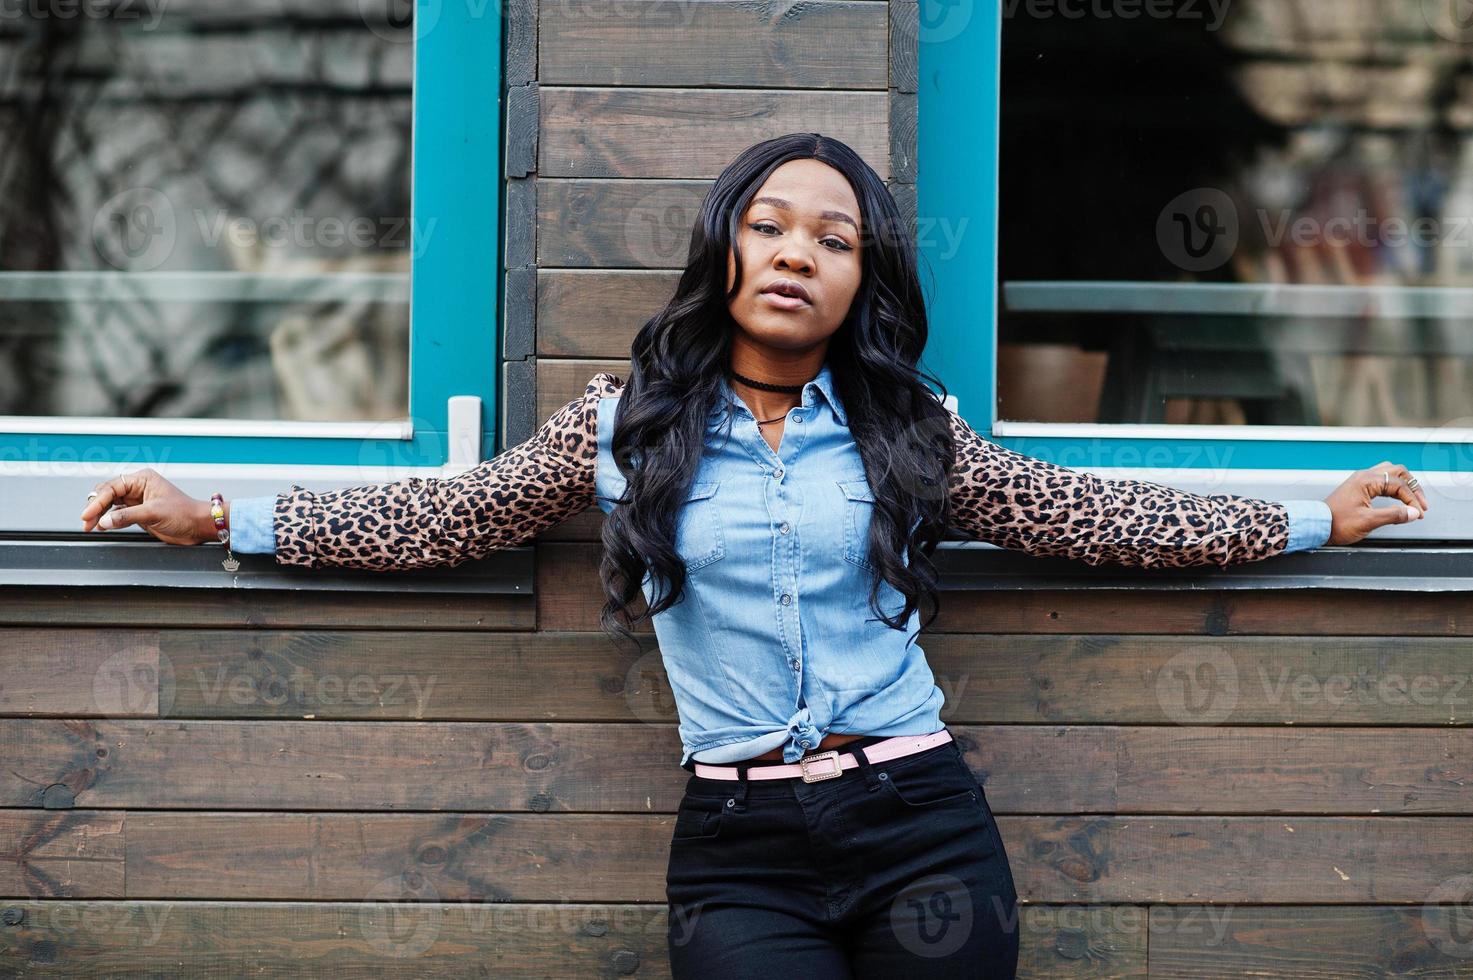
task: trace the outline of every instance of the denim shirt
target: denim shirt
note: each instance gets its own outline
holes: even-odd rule
[[[683,751],[680,762],[734,762],[780,746],[788,763],[813,750],[827,732],[895,736],[938,731],[943,697],[918,642],[919,610],[912,613],[903,632],[886,627],[869,607],[868,527],[875,503],[827,362],[788,414],[778,451],[765,442],[751,413],[723,379],[722,397],[708,415],[706,447],[676,520],[675,546],[688,572],[684,596],[652,621],[676,703]],[[232,545],[242,553],[274,553],[283,564],[389,568],[451,563],[523,542],[595,501],[607,515],[626,486],[610,450],[619,395],[611,375],[601,375],[530,439],[456,479],[423,479],[316,494],[294,486],[290,493],[231,502]],[[1036,553],[1139,565],[1226,564],[1323,545],[1331,532],[1329,508],[1319,500],[1272,502],[1222,495],[1209,498],[1138,481],[1105,481],[1009,451],[978,435],[953,414],[959,465],[953,473],[953,525],[987,541]],[[524,497],[531,485],[548,501],[539,512],[508,516],[494,501]],[[879,602],[892,615],[905,604],[898,590],[880,580]],[[641,585],[647,602],[655,601],[649,574]]]
[[[761,436],[753,414],[722,379],[724,401],[709,412],[706,449],[676,521],[675,549],[685,561],[685,596],[653,620],[678,712],[683,766],[691,756],[704,763],[738,760],[781,746],[785,761],[797,761],[830,731],[888,735],[922,734],[939,730],[943,697],[919,645],[904,642],[919,630],[919,611],[913,611],[904,634],[880,624],[867,604],[872,567],[867,556],[868,527],[875,504],[827,364],[803,388],[801,405],[789,411],[777,452]],[[626,486],[609,448],[618,397],[603,397],[599,405],[598,507],[608,514]],[[905,599],[884,581],[879,596],[887,614],[899,613]],[[642,585],[647,602],[655,601],[649,574]]]

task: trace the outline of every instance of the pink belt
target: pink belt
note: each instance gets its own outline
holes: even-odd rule
[[[746,775],[751,780],[787,778],[799,776],[808,783],[841,776],[844,770],[857,767],[860,763],[852,753],[831,750],[807,755],[794,764],[765,765],[752,765]],[[906,756],[952,741],[952,735],[947,728],[922,736],[898,736],[874,743],[863,749],[866,759],[872,764]],[[695,762],[694,774],[708,778],[734,780],[740,778],[736,767],[711,765]]]

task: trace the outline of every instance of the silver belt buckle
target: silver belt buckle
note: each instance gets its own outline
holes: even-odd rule
[[[807,756],[799,760],[803,781],[809,783],[838,777],[843,773],[839,760],[839,754],[837,750],[828,751]],[[808,769],[810,763],[826,759],[833,761],[833,770],[811,775]]]

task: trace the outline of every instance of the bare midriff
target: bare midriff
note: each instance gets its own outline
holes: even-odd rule
[[[819,745],[814,751],[825,751],[858,739],[865,737],[861,734],[847,733],[831,733],[824,736]],[[751,758],[753,762],[759,760],[766,761],[771,760],[782,761],[782,748],[780,747]]]

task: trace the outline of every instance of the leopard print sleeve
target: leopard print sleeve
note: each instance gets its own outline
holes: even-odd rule
[[[1014,452],[980,436],[953,411],[950,422],[957,446],[957,461],[949,482],[953,527],[989,543],[1037,555],[1076,558],[1094,566],[1107,562],[1145,568],[1216,564],[1222,566],[1264,559],[1282,553],[1289,540],[1289,515],[1283,503],[1225,494],[1198,495],[1150,482],[1105,479]]]
[[[398,570],[457,564],[499,549],[517,546],[594,504],[598,399],[622,389],[622,380],[604,371],[589,381],[583,394],[562,405],[530,438],[464,473],[450,478],[412,477],[393,483],[348,488],[329,492],[312,492],[297,486],[277,496],[273,516],[277,563],[307,567],[339,566],[378,570]]]

